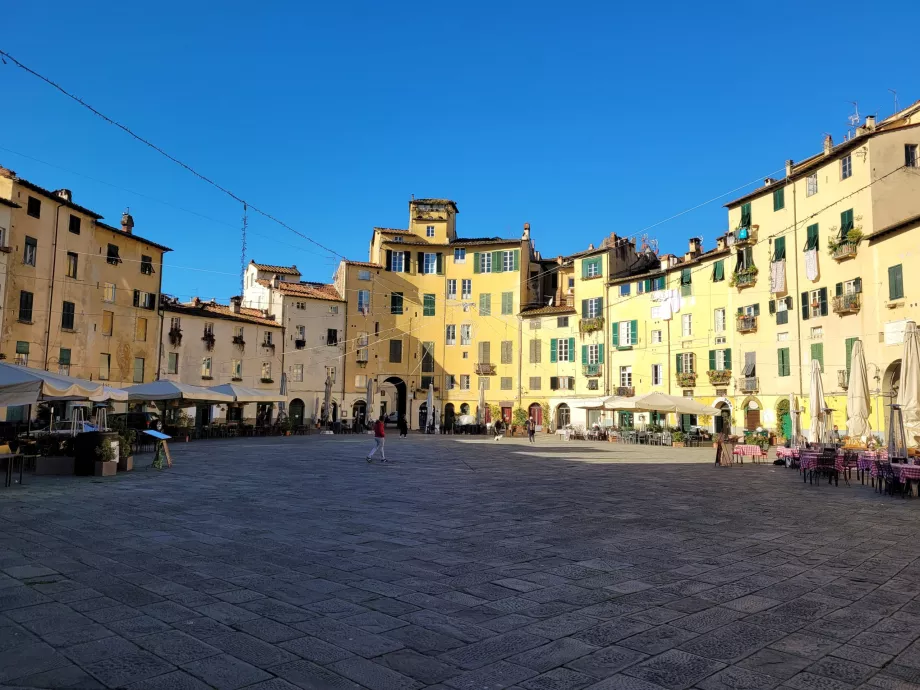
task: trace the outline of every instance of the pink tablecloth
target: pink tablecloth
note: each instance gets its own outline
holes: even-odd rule
[[[733,454],[736,455],[756,457],[765,457],[766,455],[763,451],[760,446],[754,445],[747,445],[743,444],[734,446]]]

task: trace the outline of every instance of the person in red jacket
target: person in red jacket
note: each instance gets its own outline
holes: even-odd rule
[[[385,435],[385,431],[384,416],[381,415],[379,419],[375,422],[373,427],[375,438],[375,445],[367,456],[366,460],[368,463],[372,462],[372,458],[379,448],[382,462],[387,462],[384,451]]]

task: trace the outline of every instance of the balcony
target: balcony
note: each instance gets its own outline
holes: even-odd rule
[[[615,395],[622,397],[635,397],[635,387],[629,386],[621,386],[615,388]]]
[[[583,375],[586,377],[597,377],[601,376],[603,372],[602,369],[603,369],[602,364],[583,364]]]
[[[718,385],[726,385],[731,382],[732,370],[709,370],[708,375],[711,385],[717,386]]]
[[[275,351],[275,344],[270,342],[264,342],[260,345],[264,348],[273,352]]]
[[[838,386],[843,390],[848,390],[848,385],[849,373],[846,369],[842,369],[837,371]]]
[[[757,317],[752,315],[744,315],[738,317],[736,323],[736,329],[738,333],[749,333],[756,332],[757,328]]]
[[[595,331],[602,331],[604,327],[604,317],[595,317],[593,318],[580,319],[579,324],[579,333],[587,333]]]
[[[758,271],[756,267],[751,267],[734,273],[730,281],[730,286],[736,287],[740,289],[752,286],[756,284]]]
[[[861,305],[859,293],[853,293],[833,297],[832,306],[834,313],[841,315],[859,313]]]
[[[212,351],[215,346],[215,337],[212,331],[205,331],[203,335],[202,340],[205,344],[205,346],[208,351]]]
[[[242,336],[232,336],[232,344],[236,346],[242,350],[245,348],[245,342]]]
[[[756,244],[757,240],[757,230],[749,227],[748,228],[740,227],[731,232],[729,244],[730,246],[739,247],[747,246]]]
[[[474,374],[481,376],[490,376],[495,375],[496,371],[495,365],[491,363],[475,363]]]
[[[742,392],[747,393],[751,393],[759,390],[759,381],[758,377],[743,377],[738,380],[738,389]]]
[[[168,333],[170,344],[174,346],[180,346],[182,341],[182,332],[181,328],[176,327],[172,327]]]
[[[294,341],[295,346],[295,349],[300,350],[304,349],[306,344],[306,343],[305,339],[298,339]]]
[[[696,384],[697,374],[693,372],[680,372],[675,375],[677,383],[680,387],[687,388],[693,388]]]
[[[842,261],[848,259],[855,258],[857,254],[858,243],[848,242],[842,242],[831,249],[830,253],[831,257],[836,261]]]

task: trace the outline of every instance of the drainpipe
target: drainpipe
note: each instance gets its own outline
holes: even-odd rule
[[[157,363],[156,380],[160,380],[160,376],[162,367],[162,345],[163,343],[162,338],[164,319],[164,312],[162,308],[162,292],[163,270],[163,253],[161,253],[161,259],[159,275],[159,280],[157,300],[157,310],[159,318],[159,334],[157,350]]]
[[[44,352],[44,360],[43,369],[48,371],[48,351],[50,344],[50,335],[55,278],[56,264],[56,257],[58,238],[59,216],[59,212],[63,204],[59,203],[55,211],[55,216],[54,231],[52,253],[52,266],[46,322]]]
[[[803,380],[803,353],[802,349],[803,325],[802,327],[803,320],[801,312],[801,303],[795,304],[797,293],[793,296],[794,306],[797,306],[799,315],[797,321],[798,330],[797,345],[799,377],[799,396],[804,395]],[[796,290],[800,287],[799,276],[799,266],[797,255],[799,245],[798,240],[796,192],[794,180],[792,184],[793,208],[793,219],[794,223],[793,228],[794,256],[796,256],[795,265]]]

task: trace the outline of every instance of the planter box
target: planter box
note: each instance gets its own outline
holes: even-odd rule
[[[121,459],[117,462],[117,468],[119,472],[125,472],[133,470],[133,456],[128,456],[127,458]]]
[[[682,448],[686,446],[684,442],[672,442],[672,447],[678,448]]]
[[[73,475],[75,470],[74,462],[74,458],[63,456],[41,456],[36,459],[34,475]]]
[[[95,464],[94,476],[115,476],[118,468],[118,462],[114,461],[96,461]]]

